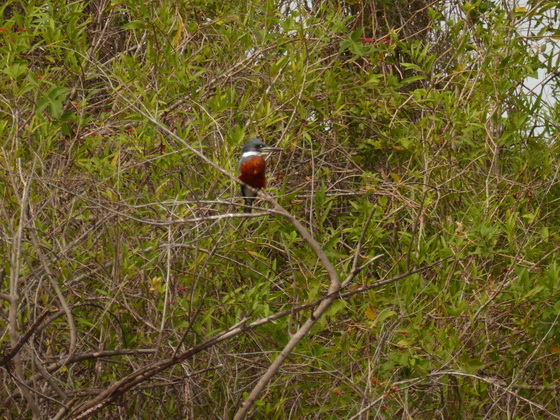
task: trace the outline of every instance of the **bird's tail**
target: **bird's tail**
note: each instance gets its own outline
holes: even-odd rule
[[[248,206],[252,206],[254,199],[245,198],[245,205]],[[244,207],[244,213],[250,213],[252,212],[252,208],[248,207]]]
[[[257,194],[244,186],[241,186],[241,191],[243,198],[244,196],[244,201],[246,206],[252,206],[254,201]],[[249,207],[244,207],[244,213],[251,213],[252,209]]]

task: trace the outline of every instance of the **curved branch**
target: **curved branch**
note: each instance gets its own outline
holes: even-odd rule
[[[263,325],[304,310],[318,306],[314,314],[326,305],[327,308],[332,301],[349,296],[394,282],[430,268],[442,261],[437,262],[395,277],[377,282],[369,286],[343,294],[336,292],[315,301],[301,305],[296,308],[291,308],[265,318],[259,319],[250,323],[245,319],[224,331],[185,351],[143,367],[131,373],[115,383],[94,398],[81,404],[69,413],[66,417],[74,419],[85,418],[97,412],[112,403],[123,394],[138,387],[138,385],[174,365],[180,363],[205,350],[215,345]]]
[[[45,309],[23,335],[19,339],[17,343],[11,348],[7,354],[3,355],[0,359],[0,367],[4,366],[10,362],[16,355],[23,346],[30,338],[34,334],[40,330],[39,326],[42,324],[45,317],[54,311],[46,310]]]

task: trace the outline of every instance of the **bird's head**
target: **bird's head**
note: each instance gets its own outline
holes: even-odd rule
[[[283,150],[280,148],[268,146],[261,140],[257,138],[251,138],[248,142],[243,145],[242,152],[242,157],[258,156],[262,155],[266,153],[278,152]]]

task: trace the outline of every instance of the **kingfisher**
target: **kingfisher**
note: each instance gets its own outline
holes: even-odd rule
[[[255,189],[261,189],[266,187],[266,176],[265,178],[266,163],[262,155],[272,152],[278,152],[283,149],[267,146],[264,142],[257,138],[251,138],[248,142],[243,145],[242,152],[239,162],[239,173],[238,177],[242,182]],[[241,185],[241,193],[244,198],[246,207],[244,209],[244,213],[251,213],[252,209],[250,208],[257,194],[245,185]]]

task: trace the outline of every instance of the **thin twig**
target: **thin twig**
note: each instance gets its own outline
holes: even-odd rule
[[[173,352],[172,356],[158,361],[132,372],[115,383],[95,397],[81,404],[69,413],[69,418],[76,419],[86,418],[107,406],[123,394],[135,388],[141,383],[174,365],[182,362],[207,349],[224,341],[235,337],[242,333],[298,312],[324,304],[327,308],[333,300],[354,295],[359,292],[355,290],[342,295],[337,292],[312,302],[301,305],[296,308],[291,308],[268,317],[256,320],[248,324],[246,318],[224,331],[187,350],[180,353]],[[367,288],[361,288],[360,291],[366,291],[378,285],[378,287],[400,280],[408,276],[433,267],[437,262],[416,270],[376,283]],[[319,308],[314,311],[315,315]],[[314,317],[312,316],[308,322]]]

